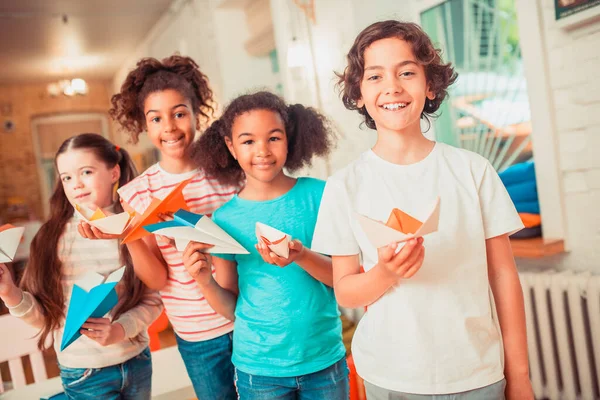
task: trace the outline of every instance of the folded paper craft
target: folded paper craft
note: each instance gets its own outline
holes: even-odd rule
[[[176,246],[179,251],[183,251],[189,242],[192,241],[214,245],[208,252],[212,253],[233,254],[250,254],[247,250],[208,217],[203,215],[193,213],[182,209],[176,212],[173,216],[173,220],[143,226],[148,232],[173,238],[175,239]]]
[[[150,232],[143,227],[161,221],[157,214],[164,213],[173,213],[181,209],[188,210],[182,191],[185,186],[190,182],[192,177],[177,184],[171,192],[161,200],[153,198],[151,203],[143,214],[135,218],[129,232],[122,241],[123,244],[134,241],[143,237],[150,235]]]
[[[101,208],[98,208],[94,211],[84,206],[76,205],[75,210],[86,222],[95,227],[105,234],[120,235],[125,231],[129,224],[133,219],[135,213],[129,212],[123,212],[118,214],[110,215],[105,214]]]
[[[393,209],[388,219],[387,223],[380,222],[356,213],[356,217],[362,229],[372,244],[377,248],[386,246],[393,242],[401,243],[417,237],[421,237],[437,231],[438,227],[440,211],[440,199],[438,196],[431,212],[423,222],[398,209]]]
[[[287,259],[289,256],[289,243],[291,239],[291,236],[263,223],[257,222],[256,225],[256,235],[259,242],[264,242],[269,248],[272,251],[279,256]]]
[[[9,224],[4,225],[0,226],[0,263],[12,262],[13,260],[20,242],[23,236],[25,229],[24,227],[16,227]]]
[[[81,336],[80,330],[83,324],[90,318],[101,318],[117,305],[118,297],[115,288],[118,283],[121,279],[125,270],[125,265],[106,277],[100,274],[93,272],[88,273],[74,284],[72,291],[66,318],[64,330],[60,350],[62,351],[66,348]]]

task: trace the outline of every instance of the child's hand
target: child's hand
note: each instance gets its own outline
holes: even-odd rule
[[[419,270],[423,263],[425,250],[422,245],[423,237],[409,240],[399,252],[395,253],[398,243],[393,242],[387,246],[378,249],[378,263],[399,278],[407,279],[413,276]]]
[[[123,327],[120,323],[113,323],[107,318],[89,318],[82,326],[80,333],[90,338],[103,346],[106,346],[120,342],[125,339],[125,331]]]
[[[156,216],[158,217],[160,222],[165,222],[173,220],[173,213],[171,212],[167,212],[165,213],[160,213]],[[170,245],[174,247],[176,246],[175,241],[174,239],[166,236],[160,235],[155,235],[157,240],[168,243]]]
[[[82,220],[78,224],[77,228],[80,235],[85,238],[94,240],[99,239],[116,239],[120,238],[123,234],[117,235],[104,233],[97,228],[93,226],[87,222]]]
[[[212,256],[206,252],[214,245],[190,241],[184,250],[183,257],[184,266],[188,272],[200,286],[208,285],[212,279]]]
[[[5,264],[0,263],[0,297],[7,303],[14,303],[17,299],[17,295],[19,290],[15,284],[13,280],[10,272]],[[6,304],[12,306],[17,304]],[[14,299],[14,301],[10,301]]]
[[[300,259],[306,250],[302,243],[298,240],[291,240],[289,243],[289,255],[287,259],[279,256],[270,250],[268,246],[265,242],[261,240],[255,247],[265,262],[282,267],[284,267]]]

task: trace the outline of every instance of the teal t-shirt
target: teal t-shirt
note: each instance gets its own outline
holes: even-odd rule
[[[233,338],[233,364],[242,371],[249,374],[276,377],[300,376],[327,368],[345,356],[341,333],[341,323],[333,289],[315,279],[294,262],[283,268],[264,262],[254,246],[257,242],[255,231],[256,222],[262,222],[290,235],[303,243],[306,248],[310,248],[325,181],[310,178],[299,178],[293,188],[284,195],[268,201],[251,201],[235,197],[216,211],[212,219],[251,253],[246,255],[218,254],[221,258],[237,262],[239,293],[235,313],[236,317]]]

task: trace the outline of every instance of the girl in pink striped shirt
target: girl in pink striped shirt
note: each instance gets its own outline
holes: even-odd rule
[[[190,156],[190,148],[202,120],[207,121],[213,112],[213,97],[207,78],[191,58],[173,55],[161,61],[151,58],[142,59],[126,78],[119,93],[113,96],[110,114],[130,135],[131,140],[136,143],[141,133],[146,130],[149,139],[160,153],[161,161],[148,168],[144,173],[119,190],[122,201],[139,213],[143,213],[150,204],[153,197],[162,199],[181,181],[192,178],[182,192],[191,212],[211,215],[215,209],[230,199],[238,192],[238,187],[221,184],[198,169]],[[199,399],[237,399],[233,380],[233,368],[231,362],[231,333],[233,329],[233,322],[216,313],[207,302],[198,286],[183,266],[182,255],[170,242],[160,237],[150,236],[142,239],[150,249],[162,262],[136,263],[136,274],[150,287],[160,291],[167,315],[175,331],[179,349]]]

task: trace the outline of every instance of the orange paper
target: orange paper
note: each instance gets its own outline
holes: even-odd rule
[[[408,234],[414,234],[423,224],[422,222],[414,218],[408,214],[400,210],[401,209],[394,208],[391,213],[386,225],[391,228],[402,232]]]
[[[144,229],[143,226],[161,222],[157,214],[166,213],[174,213],[179,210],[182,209],[189,211],[182,192],[183,188],[189,183],[192,178],[190,178],[179,183],[165,198],[161,200],[153,198],[151,203],[144,213],[135,220],[132,225],[129,232],[122,241],[122,244],[134,241],[151,234],[151,233]]]
[[[388,245],[393,242],[400,243],[407,241],[413,238],[420,237],[437,231],[438,227],[440,211],[440,198],[438,197],[428,216],[422,222],[399,209],[395,208],[391,211],[390,215],[386,223],[381,222],[356,213],[356,217],[362,229],[375,248],[379,248]]]

